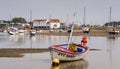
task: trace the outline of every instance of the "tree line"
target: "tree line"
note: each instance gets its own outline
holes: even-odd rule
[[[120,25],[120,21],[116,22],[118,21],[110,21],[112,22],[108,22],[103,25],[106,26],[119,26]]]
[[[26,19],[22,17],[15,17],[14,19],[13,17],[11,21],[8,21],[2,20],[3,23],[27,23]],[[110,21],[112,22],[108,22],[103,25],[104,26],[119,26],[120,25],[120,21],[116,22],[118,21]],[[32,22],[28,22],[31,24],[32,24]]]
[[[7,20],[2,20],[3,23],[27,23],[26,19],[21,17],[14,17],[16,18],[12,18],[12,20],[6,21]]]

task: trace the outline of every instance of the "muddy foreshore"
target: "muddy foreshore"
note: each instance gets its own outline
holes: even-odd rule
[[[0,57],[23,57],[25,53],[37,53],[48,52],[49,51],[48,48],[0,48]]]

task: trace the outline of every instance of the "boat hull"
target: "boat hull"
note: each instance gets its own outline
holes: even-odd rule
[[[11,28],[13,27],[9,28],[8,29],[7,31],[9,35],[15,35],[19,33],[17,28]]]
[[[24,30],[18,30],[19,33],[24,33],[26,31]]]
[[[88,35],[89,31],[83,30],[83,33],[87,33]]]
[[[51,56],[52,59],[56,58],[60,60],[61,61],[72,61],[82,59],[86,54],[89,50],[89,48],[85,47],[87,48],[80,47],[84,49],[86,49],[82,52],[74,52],[74,53],[65,49],[65,48],[60,49],[61,47],[60,46],[65,46],[63,45],[61,45],[59,46],[58,46],[58,50],[57,47],[57,46],[49,47]],[[66,45],[67,47],[67,44]]]
[[[36,32],[30,32],[30,36],[35,36]]]
[[[16,32],[9,31],[8,33],[9,35],[13,35],[18,34],[17,30]]]
[[[114,35],[119,34],[119,31],[109,31],[108,34],[110,35]]]
[[[90,32],[90,28],[84,27],[86,28],[83,28],[82,32],[83,30],[83,34],[84,33],[88,34]]]

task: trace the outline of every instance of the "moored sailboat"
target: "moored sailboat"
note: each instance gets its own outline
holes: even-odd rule
[[[119,34],[119,30],[116,29],[116,26],[112,25],[113,26],[108,26],[107,31],[108,34],[111,35],[118,35]],[[111,11],[112,13],[111,9],[112,9],[110,5],[110,13],[109,11],[110,16],[109,20],[111,21],[108,22],[112,23],[111,20]]]
[[[110,27],[110,29],[109,27],[107,31],[109,35],[118,35],[119,34],[119,30],[118,30],[114,27]]]
[[[9,27],[7,31],[9,35],[14,35],[19,33],[17,28],[10,27],[10,29]]]
[[[90,32],[90,28],[85,25],[86,21],[86,7],[84,7],[84,12],[83,23],[84,23],[82,27],[82,33],[88,34]]]
[[[35,36],[36,32],[37,31],[33,28],[31,28],[30,32],[30,36]]]

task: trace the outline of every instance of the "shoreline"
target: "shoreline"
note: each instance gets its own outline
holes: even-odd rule
[[[90,33],[86,34],[82,33],[82,31],[75,31],[73,32],[73,36],[95,36],[108,37],[120,37],[120,34],[113,35],[109,35],[106,31],[107,30],[91,30]],[[37,31],[37,34],[40,35],[48,35],[61,36],[69,36],[71,34],[67,32],[41,32]]]

